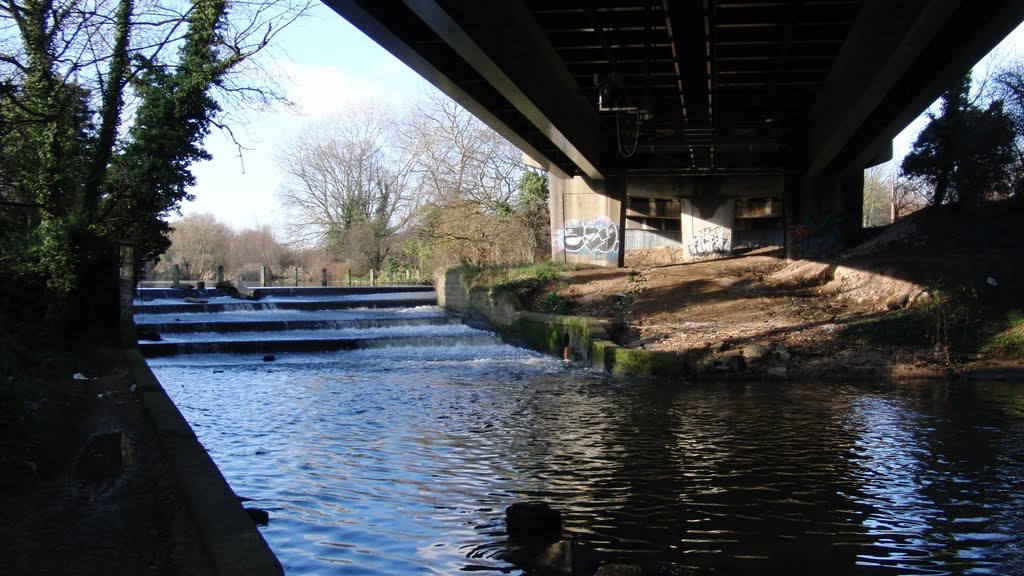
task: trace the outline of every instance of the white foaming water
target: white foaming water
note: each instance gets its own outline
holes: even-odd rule
[[[354,339],[379,340],[422,337],[448,337],[457,338],[494,336],[491,332],[476,329],[460,324],[453,325],[400,325],[391,327],[367,328],[350,328],[334,329],[330,328],[309,330],[288,330],[271,332],[212,332],[174,333],[163,336],[163,341],[170,343],[203,342],[237,342],[266,341],[270,339],[277,341],[285,341],[323,339]]]
[[[264,320],[300,321],[305,320],[332,321],[355,320],[377,318],[438,318],[450,316],[446,312],[433,305],[398,308],[372,308],[362,307],[338,310],[293,310],[272,308],[264,310],[232,310],[220,312],[186,312],[150,314],[144,312],[134,314],[135,322],[139,324],[161,324],[175,322],[206,323],[229,322],[238,322]],[[238,300],[231,300],[233,304]]]

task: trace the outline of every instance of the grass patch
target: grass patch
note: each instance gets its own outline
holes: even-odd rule
[[[985,341],[981,347],[981,351],[986,354],[1009,358],[1020,361],[1024,361],[1024,311],[1017,309],[1012,309],[1007,312],[998,327],[996,333]]]
[[[936,287],[929,290],[930,298],[910,309],[900,310],[856,322],[845,328],[842,333],[846,336],[874,344],[891,345],[936,346],[948,353],[952,350],[966,351],[976,349],[980,345],[985,321],[985,314],[974,291],[963,286],[950,290]]]
[[[572,297],[563,294],[557,291],[550,291],[543,294],[537,301],[537,309],[542,312],[563,315],[568,315],[573,313],[579,305]]]
[[[884,345],[933,346],[944,351],[948,357],[953,350],[962,353],[980,352],[989,355],[1019,360],[1024,360],[1024,312],[1020,309],[988,309],[967,298],[958,298],[940,292],[933,300],[920,307],[892,312],[860,320],[845,327],[841,332],[842,336],[873,344]]]
[[[529,264],[498,266],[468,266],[459,269],[465,276],[470,286],[515,287],[522,284],[539,283],[549,283],[558,281],[562,272],[579,268],[578,266],[568,265],[564,263],[544,262]]]
[[[470,287],[487,287],[493,290],[515,293],[529,308],[545,312],[560,314],[570,314],[577,306],[575,300],[559,291],[562,286],[561,273],[586,267],[577,264],[554,262],[539,263],[507,266],[465,267],[461,269]]]
[[[934,344],[934,327],[930,316],[917,309],[903,310],[859,320],[846,326],[841,330],[840,334],[845,337],[872,344],[885,345],[900,345],[923,346]]]

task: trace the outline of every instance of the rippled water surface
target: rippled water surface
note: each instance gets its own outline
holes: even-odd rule
[[[453,346],[410,347],[278,356],[276,363],[261,362],[259,356],[183,356],[150,360],[151,366],[236,491],[272,514],[263,534],[290,574],[431,574],[523,572],[502,558],[513,547],[504,536],[504,507],[515,501],[539,498],[562,510],[569,533],[596,546],[604,561],[670,563],[686,574],[1021,574],[1024,568],[1024,389],[1004,384],[835,385],[812,383],[709,383],[682,387],[610,380],[538,354],[502,344]]]

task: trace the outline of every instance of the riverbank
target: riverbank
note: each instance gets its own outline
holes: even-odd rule
[[[7,378],[0,392],[3,399],[3,441],[0,453],[0,502],[5,512],[0,524],[0,573],[9,574],[281,574],[281,567],[227,483],[136,350],[98,349],[72,354],[53,354],[44,361]]]
[[[995,202],[965,214],[948,208],[926,210],[885,228],[868,231],[865,241],[829,259],[787,261],[781,247],[739,252],[729,258],[684,264],[678,251],[662,249],[629,252],[623,269],[593,268],[540,271],[533,279],[502,280],[500,273],[483,271],[469,282],[515,293],[530,311],[597,318],[616,346],[653,355],[660,370],[673,363],[678,366],[666,372],[684,379],[798,379],[841,380],[903,378],[945,378],[1024,379],[1021,362],[1024,357],[1024,272],[1017,263],[1024,238],[1019,221],[1022,202]]]
[[[213,572],[168,459],[133,387],[135,382],[130,365],[121,350],[99,350],[74,359],[55,357],[36,367],[21,382],[9,381],[5,390],[5,416],[13,416],[4,425],[0,503],[4,511],[0,526],[0,574],[209,574]]]
[[[1001,202],[966,215],[946,209],[928,210],[876,231],[862,243],[830,259],[787,262],[781,249],[754,250],[728,259],[686,264],[672,263],[673,254],[663,250],[634,253],[623,270],[585,270],[564,272],[558,290],[576,304],[575,313],[607,318],[614,340],[625,347],[672,353],[691,362],[695,371],[708,376],[837,379],[901,377],[954,378],[978,377],[1020,379],[1024,325],[1020,314],[1024,293],[1024,275],[1019,265],[1019,250],[1024,244],[1018,224],[1021,202]]]

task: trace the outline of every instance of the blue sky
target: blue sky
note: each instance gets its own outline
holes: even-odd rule
[[[192,166],[198,184],[190,190],[197,199],[182,206],[182,214],[210,213],[237,230],[265,225],[277,226],[283,222],[285,216],[274,197],[282,176],[274,163],[275,150],[295,138],[304,125],[343,109],[346,103],[371,100],[400,103],[430,89],[428,84],[406,66],[324,5],[317,2],[310,17],[296,23],[282,32],[273,65],[292,80],[282,82],[289,99],[298,104],[298,112],[281,109],[271,111],[245,126],[232,128],[244,149],[239,160],[238,150],[225,134],[215,131],[204,142],[214,159]]]
[[[284,223],[285,215],[274,196],[282,177],[274,162],[275,150],[296,137],[305,124],[344,109],[346,103],[373,100],[400,104],[432,88],[414,72],[324,5],[316,2],[310,17],[296,23],[281,34],[274,64],[292,81],[283,82],[290,99],[298,104],[300,111],[272,110],[245,126],[235,128],[235,134],[245,148],[240,159],[236,148],[224,134],[215,131],[204,143],[214,159],[192,167],[198,184],[191,190],[197,199],[182,206],[182,214],[210,213],[237,230],[266,225],[278,228]],[[894,140],[896,158],[905,155],[917,133],[927,121],[919,118]],[[988,60],[1017,55],[1018,47],[1024,45],[1024,28],[1022,24],[994,52],[999,54]],[[976,77],[983,74],[988,65],[985,59],[976,68]]]

